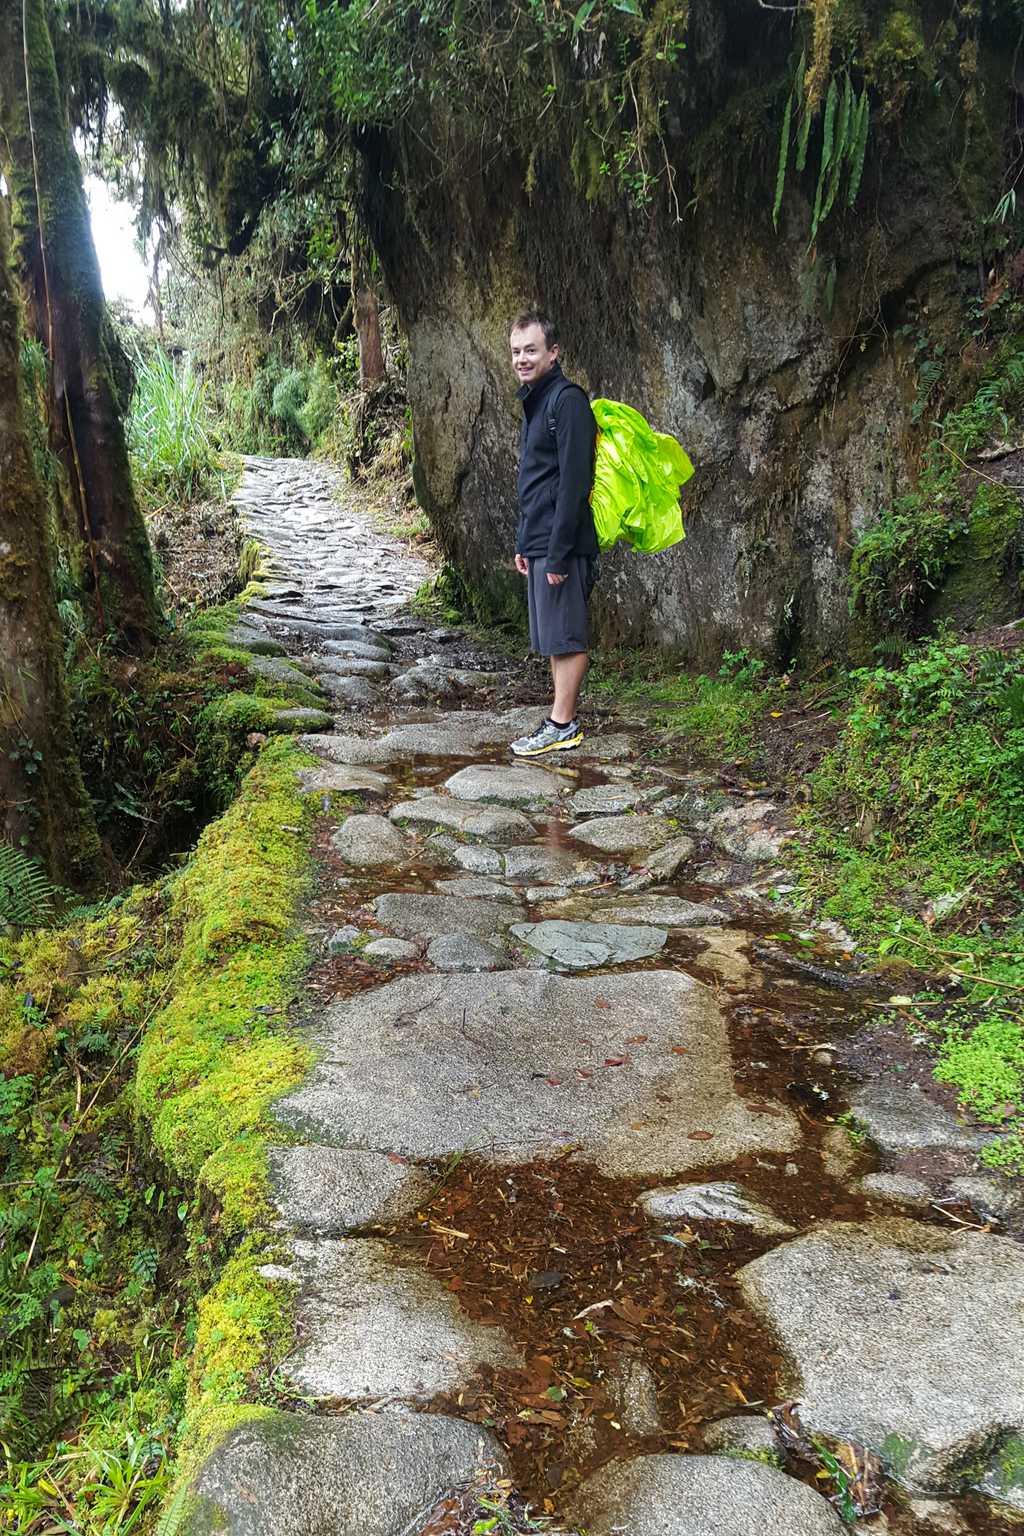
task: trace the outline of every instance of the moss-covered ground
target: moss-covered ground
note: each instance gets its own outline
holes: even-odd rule
[[[22,1535],[65,1528],[91,1536],[145,1528],[168,1491],[172,1455],[185,1467],[206,1442],[258,1404],[289,1330],[287,1301],[259,1270],[275,1252],[268,1222],[266,1147],[268,1104],[303,1077],[307,1051],[283,1026],[307,957],[296,919],[309,868],[313,810],[300,793],[296,771],[306,760],[289,737],[245,741],[278,707],[303,701],[249,674],[245,655],[223,639],[238,610],[231,605],[203,618],[184,640],[190,672],[207,683],[196,703],[195,740],[226,811],[207,826],[184,865],[89,910],[67,913],[61,925],[0,939],[0,1418],[0,1527]]]

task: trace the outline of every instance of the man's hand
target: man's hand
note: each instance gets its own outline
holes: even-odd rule
[[[524,576],[528,575],[529,566],[527,557],[521,554],[515,553],[515,567],[518,573]]]
[[[556,586],[562,584],[567,578],[565,574],[560,574],[547,572],[547,581],[549,585]]]

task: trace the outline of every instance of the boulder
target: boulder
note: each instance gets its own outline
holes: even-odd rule
[[[571,834],[574,839],[606,853],[643,853],[659,847],[672,839],[675,830],[669,822],[658,816],[644,814],[599,817],[573,826]]]
[[[444,782],[446,791],[458,799],[516,807],[542,808],[565,794],[570,786],[567,780],[557,774],[532,765],[509,765],[475,764],[459,770]]]
[[[661,1454],[611,1462],[581,1485],[569,1502],[569,1517],[593,1536],[752,1536],[845,1536],[845,1527],[830,1503],[810,1488],[773,1467],[757,1462],[726,1457]]]
[[[358,868],[369,868],[392,865],[402,862],[409,854],[409,843],[385,816],[371,814],[354,814],[347,817],[331,838],[334,849],[345,862]]]
[[[989,1446],[1024,1423],[1024,1249],[1009,1239],[974,1231],[950,1232],[906,1218],[895,1217],[859,1223],[829,1223],[758,1258],[737,1272],[745,1300],[771,1325],[790,1363],[783,1391],[798,1399],[807,1431],[857,1440],[878,1452],[908,1485],[925,1492],[954,1491],[964,1473]]]
[[[610,923],[579,923],[568,921],[551,920],[538,923],[516,924],[511,930],[514,937],[530,949],[546,957],[559,969],[582,970],[612,964],[632,962],[658,953],[667,940],[668,934],[664,929],[621,926]]]
[[[397,823],[450,830],[464,836],[504,845],[535,834],[533,826],[521,813],[511,809],[481,806],[472,802],[453,799],[437,794],[429,794],[420,798],[399,803],[390,812],[391,819]]]
[[[758,1236],[790,1235],[795,1229],[778,1218],[770,1208],[735,1182],[721,1181],[701,1184],[683,1184],[672,1187],[648,1191],[640,1195],[638,1201],[651,1221],[662,1224],[684,1221],[720,1221],[742,1226]]]
[[[485,938],[515,923],[522,915],[522,907],[510,900],[502,902],[482,899],[469,899],[443,895],[398,892],[382,895],[374,901],[373,908],[380,923],[405,938],[430,939],[442,935],[469,934]]]
[[[522,1360],[499,1329],[471,1322],[445,1287],[422,1268],[399,1267],[388,1245],[372,1239],[295,1240],[291,1265],[273,1268],[271,1278],[296,1281],[295,1315],[300,1343],[279,1368],[282,1379],[303,1396],[361,1402],[393,1397],[412,1402],[426,1402],[439,1393],[460,1391],[482,1365],[522,1366]]]
[[[363,1536],[402,1536],[436,1498],[439,1489],[462,1484],[484,1460],[498,1460],[500,1450],[489,1432],[451,1417],[432,1414],[413,1414],[397,1409],[322,1418],[254,1407],[251,1420],[231,1429],[218,1443],[193,1480],[180,1531],[182,1536]]]

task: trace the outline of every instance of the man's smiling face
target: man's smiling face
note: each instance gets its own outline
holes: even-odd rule
[[[538,324],[534,323],[526,327],[512,330],[510,338],[512,365],[521,384],[533,385],[546,375],[558,360],[559,349],[557,344],[549,349],[546,342],[543,328]]]

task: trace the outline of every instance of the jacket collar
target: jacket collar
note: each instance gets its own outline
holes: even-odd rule
[[[548,372],[538,381],[533,385],[523,384],[517,391],[517,398],[522,402],[525,411],[530,412],[539,400],[543,397],[554,382],[564,377],[559,363],[557,361]]]

